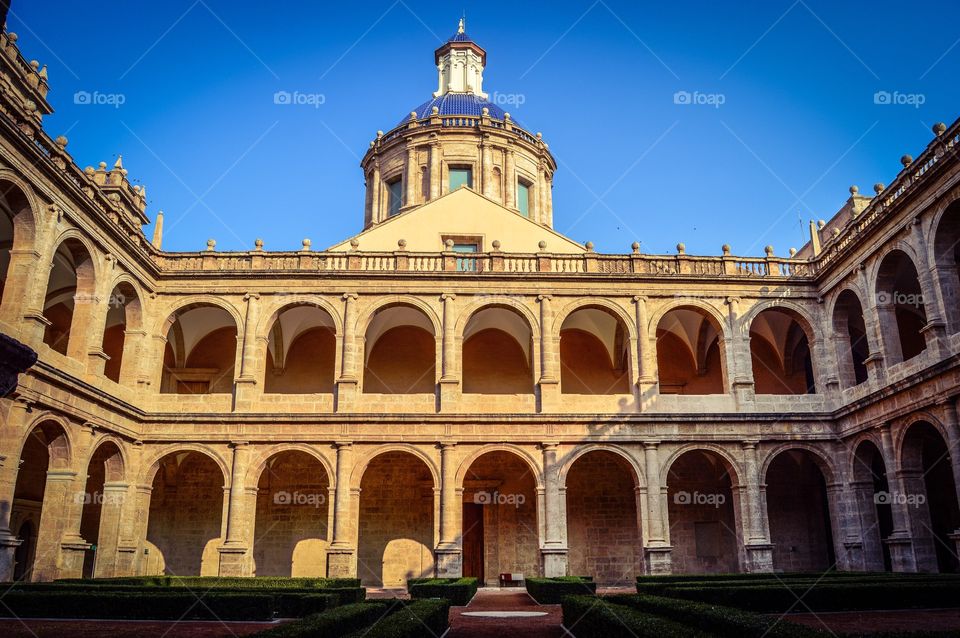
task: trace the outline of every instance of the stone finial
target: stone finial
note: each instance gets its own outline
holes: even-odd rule
[[[350,241],[350,245],[353,250],[357,250],[359,246],[359,240],[355,238]]]
[[[501,244],[500,240],[493,240],[492,245],[494,251],[499,251],[501,246]]]
[[[639,254],[640,247],[640,243],[636,241],[634,241],[631,245],[632,252],[635,254]]]
[[[730,245],[726,243],[722,245],[721,249],[724,256],[729,256],[731,253],[731,247]]]
[[[774,249],[772,245],[767,245],[764,249],[765,253],[768,258],[774,256]]]
[[[413,121],[417,120],[417,112],[415,111],[411,111],[410,116],[410,120],[414,120]]]
[[[370,148],[374,148],[376,146],[376,142],[375,141],[371,141],[369,144]]]
[[[542,140],[543,134],[542,136],[542,132],[538,132],[536,133],[536,137],[538,140]]]
[[[592,241],[588,241],[584,244],[588,252],[593,252],[594,248],[594,244]]]
[[[407,240],[400,238],[397,243],[399,250],[406,250]]]
[[[685,254],[685,252],[686,248],[684,243],[681,242],[676,245],[676,249],[679,255],[680,254]]]
[[[43,80],[47,80],[48,78],[48,69],[47,65],[43,65],[38,74],[41,79]]]
[[[885,188],[885,184],[877,182],[879,183],[874,184],[873,189],[875,193],[879,195]]]
[[[511,116],[509,112],[505,112],[504,115],[504,119],[505,121],[509,121],[511,118]]]
[[[382,130],[378,130],[376,133],[376,135],[377,139],[378,139],[382,138],[384,134]]]
[[[817,221],[817,228],[821,230],[826,226],[826,221],[822,219]]]
[[[789,254],[791,258],[795,257],[797,253],[797,249],[793,247],[792,246],[789,250]]]
[[[545,240],[541,240],[537,243],[540,251],[545,251],[547,244]]]
[[[35,72],[39,69],[40,65],[39,61],[35,60],[31,60],[29,64]]]
[[[26,100],[24,103],[24,107],[27,112],[33,112],[37,110],[36,104],[34,101],[30,100]]]
[[[99,170],[104,171],[105,171],[107,166],[106,162],[102,161],[98,163],[98,166]]]
[[[8,36],[8,40],[14,43],[17,41],[19,36],[14,32],[9,32],[7,38]]]
[[[60,135],[55,139],[55,143],[62,149],[65,149],[68,144],[68,138],[64,135]]]
[[[433,106],[431,111],[432,115],[439,115],[439,107],[437,106]]]
[[[206,243],[207,249],[207,251],[214,251],[216,246],[216,240],[214,239],[208,239]]]
[[[453,248],[454,244],[454,240],[449,238],[444,241],[444,245],[445,245],[447,251],[451,251]]]
[[[482,116],[487,117],[489,116],[489,108],[487,107],[483,107],[481,111]]]
[[[309,238],[304,238],[302,241],[302,249],[305,253],[306,252],[311,250],[312,242]]]
[[[88,167],[84,168],[84,172],[87,176],[92,177],[96,172],[96,170],[91,166],[86,166]]]
[[[856,185],[852,185],[849,187],[849,191],[851,195],[852,196],[856,196],[859,192],[859,187]]]
[[[908,154],[904,154],[900,159],[901,163],[905,168],[910,166],[913,162],[913,157]]]
[[[257,238],[254,243],[255,247],[255,250],[259,251],[263,251],[264,242],[261,238]]]
[[[942,122],[937,122],[932,128],[933,133],[938,137],[942,135],[946,132],[947,126]]]

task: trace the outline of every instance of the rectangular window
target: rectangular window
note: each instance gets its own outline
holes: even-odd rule
[[[388,195],[388,217],[391,217],[399,213],[402,203],[402,197],[403,191],[401,178],[397,178],[387,183]]]
[[[473,271],[477,270],[477,261],[475,256],[466,255],[457,257],[457,271]],[[478,245],[474,243],[454,243],[453,248],[453,252],[458,253],[463,253],[474,254],[478,252]]]
[[[463,186],[470,188],[472,188],[472,169],[468,167],[459,167],[455,168],[451,167],[449,170],[449,189],[451,193]]]
[[[525,217],[529,218],[530,212],[530,189],[529,185],[523,182],[518,182],[517,187],[517,204],[520,214]]]

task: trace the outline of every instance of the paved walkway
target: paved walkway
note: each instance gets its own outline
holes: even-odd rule
[[[450,615],[451,627],[449,638],[503,638],[516,636],[527,638],[560,638],[565,635],[561,628],[562,616],[560,605],[538,605],[523,589],[511,588],[504,589],[492,588],[481,588],[467,607],[452,607]],[[495,612],[507,612],[502,615]]]

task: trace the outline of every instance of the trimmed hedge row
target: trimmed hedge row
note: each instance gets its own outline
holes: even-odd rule
[[[449,615],[450,601],[443,599],[423,599],[397,605],[389,615],[382,617],[371,626],[348,634],[345,638],[422,638],[426,636],[442,636],[449,626]]]
[[[766,613],[783,613],[788,610],[805,611],[807,607],[814,611],[822,611],[954,607],[960,595],[960,582],[913,582],[895,581],[890,583],[821,583],[814,587],[794,587],[794,592],[778,583],[729,587],[709,587],[681,586],[665,588],[660,593],[664,596],[726,606],[750,611]],[[797,595],[802,595],[803,605],[797,603]]]
[[[640,611],[631,607],[611,603],[602,598],[591,596],[567,596],[562,600],[563,622],[565,627],[579,638],[608,638],[627,635],[637,638],[709,638],[715,634],[694,630],[687,626],[662,617]]]
[[[564,596],[589,595],[596,595],[596,583],[581,577],[569,576],[567,577],[543,578],[526,578],[525,583],[526,589],[530,596],[540,604],[560,604]]]
[[[442,598],[449,601],[451,606],[466,606],[478,591],[478,579],[474,577],[464,577],[462,578],[424,578],[408,579],[407,584],[407,589],[412,599],[419,599]]]
[[[359,632],[372,625],[390,612],[396,601],[376,601],[345,605],[317,614],[265,631],[256,633],[252,638],[340,638],[348,633]]]
[[[268,620],[273,618],[275,606],[274,595],[258,593],[207,593],[199,602],[197,596],[189,592],[155,592],[148,596],[139,593],[95,591],[84,592],[48,591],[14,591],[7,592],[3,599],[4,605],[0,606],[0,617],[44,618],[49,617],[68,618],[154,619],[251,620]],[[315,605],[325,609],[330,597],[319,595],[323,599],[303,602],[305,608]]]
[[[826,636],[823,632],[775,618],[767,618],[754,613],[728,607],[677,599],[642,595],[620,595],[605,598],[611,603],[625,605],[642,612],[661,616],[722,638],[812,638]]]

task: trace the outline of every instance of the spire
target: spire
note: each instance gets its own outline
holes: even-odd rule
[[[464,34],[465,32],[465,14],[464,16],[460,18],[458,27],[457,34]]]
[[[123,169],[122,158],[122,154],[118,154],[117,160],[116,161],[113,167],[114,169],[121,170]]]
[[[476,95],[484,99],[488,96],[482,90],[483,72],[486,62],[486,51],[474,42],[465,31],[465,15],[459,19],[457,32],[442,46],[435,51],[435,61],[438,71],[438,88],[433,97],[438,97],[451,93],[464,93]]]

